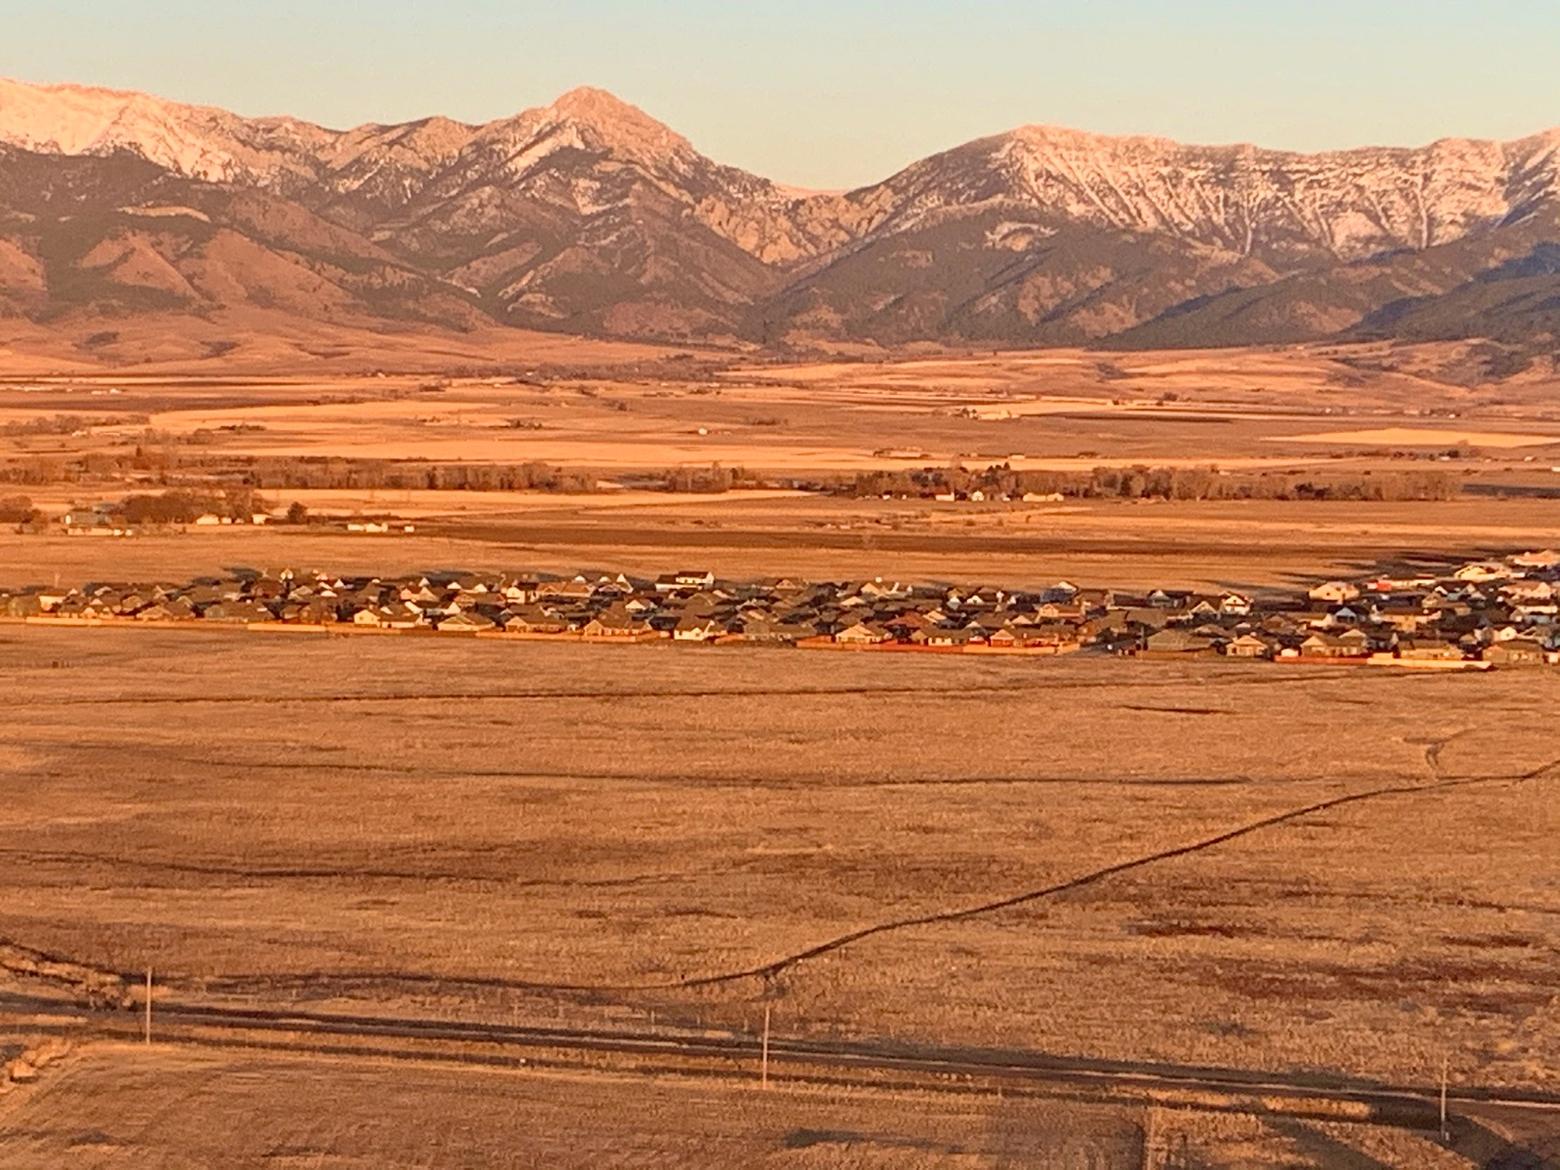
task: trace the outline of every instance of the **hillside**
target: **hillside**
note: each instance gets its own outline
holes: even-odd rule
[[[602,90],[576,89],[549,105],[477,126],[440,118],[335,131],[290,118],[251,118],[128,92],[0,81],[0,313],[38,325],[157,312],[207,316],[240,307],[345,323],[462,331],[504,325],[620,338],[797,346],[826,342],[1158,346],[1242,345],[1364,336],[1417,339],[1488,337],[1526,353],[1556,349],[1560,204],[1560,130],[1506,143],[1447,139],[1419,149],[1365,149],[1312,155],[1025,126],[920,160],[883,182],[843,194],[802,194],[705,157],[676,132]]]

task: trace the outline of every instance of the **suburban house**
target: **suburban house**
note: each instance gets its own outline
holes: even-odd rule
[[[1495,642],[1484,649],[1482,656],[1483,660],[1507,667],[1539,666],[1549,661],[1544,647],[1539,641],[1523,638]]]
[[[655,589],[660,592],[672,592],[686,589],[699,590],[713,587],[716,580],[714,573],[709,570],[683,570],[661,576],[655,581]]]
[[[1440,574],[1325,582],[1304,591],[1255,593],[1157,588],[1137,597],[1062,581],[1032,589],[911,583],[878,577],[856,581],[718,580],[710,570],[687,570],[645,580],[622,574],[425,573],[393,577],[337,575],[286,568],[273,572],[246,570],[183,582],[93,582],[72,588],[28,587],[0,594],[0,621],[138,625],[188,623],[258,628],[348,626],[362,630],[619,641],[730,642],[783,646],[1052,654],[1081,650],[1173,658],[1220,655],[1235,659],[1305,663],[1422,663],[1427,668],[1538,667],[1560,659],[1560,557],[1547,551],[1474,562]]]
[[[1310,600],[1338,604],[1353,601],[1362,594],[1359,587],[1349,582],[1337,580],[1320,583],[1308,590],[1307,596]]]

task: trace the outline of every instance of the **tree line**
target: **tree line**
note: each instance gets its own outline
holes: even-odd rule
[[[540,461],[516,463],[440,463],[365,459],[331,456],[227,456],[156,443],[147,443],[106,451],[21,456],[0,462],[0,484],[27,486],[138,481],[164,487],[196,486],[216,482],[275,492],[288,489],[494,491],[535,491],[574,494],[598,491],[596,473]],[[741,468],[715,465],[679,466],[633,474],[633,485],[650,490],[696,493],[716,493],[758,483]]]
[[[80,414],[62,413],[48,416],[42,416],[10,421],[0,424],[0,437],[15,438],[19,437],[72,435],[99,427],[143,425],[149,420],[147,415],[96,416]]]
[[[201,516],[209,514],[235,520],[248,520],[252,515],[269,511],[269,504],[250,487],[239,486],[213,491],[175,489],[160,493],[136,493],[105,509],[122,518],[127,524],[138,526],[191,523]]]
[[[1394,470],[1330,474],[1310,472],[1223,472],[1213,467],[1100,467],[1087,471],[1016,470],[1004,462],[981,470],[958,466],[876,470],[857,473],[848,488],[849,494],[863,497],[888,495],[927,499],[951,493],[966,497],[977,490],[987,497],[1037,495],[1087,499],[1435,501],[1455,498],[1461,489],[1453,477],[1440,470]]]

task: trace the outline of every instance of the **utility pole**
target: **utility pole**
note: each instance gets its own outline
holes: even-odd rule
[[[1449,1142],[1450,1138],[1447,1116],[1448,1068],[1448,1056],[1443,1052],[1442,1073],[1441,1071],[1439,1112],[1441,1135],[1443,1143]]]
[[[152,1036],[152,1021],[153,971],[150,966],[146,969],[143,1032],[143,1040],[145,1044],[150,1045]]]
[[[767,1090],[768,1084],[771,1008],[767,1003],[764,1010],[764,1019],[762,1043],[761,1072],[761,1087]]]

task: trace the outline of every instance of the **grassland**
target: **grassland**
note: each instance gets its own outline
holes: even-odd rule
[[[0,1101],[0,1150],[16,1170],[50,1167],[225,1167],[234,1170],[409,1170],[414,1167],[760,1166],[994,1170],[1030,1168],[1199,1166],[1211,1170],[1250,1170],[1286,1166],[1412,1166],[1422,1170],[1468,1170],[1486,1159],[1535,1149],[1530,1134],[1485,1127],[1464,1151],[1444,1149],[1433,1137],[1343,1122],[1264,1124],[1250,1118],[1153,1107],[1133,1110],[982,1094],[943,1094],[827,1089],[781,1084],[764,1093],[730,1081],[504,1071],[244,1052],[216,1053],[109,1043],[78,1047],[51,1069],[47,1078]]]
[[[313,374],[159,373],[154,369],[44,375],[11,372],[0,383],[0,422],[16,423],[58,412],[105,419],[87,435],[9,438],[0,443],[0,455],[58,453],[136,441],[146,429],[172,441],[201,434],[203,451],[236,455],[479,462],[541,460],[594,470],[607,478],[670,466],[723,464],[766,474],[805,475],[931,464],[1009,462],[1016,468],[1060,470],[1147,462],[1170,467],[1217,463],[1226,469],[1365,468],[1410,455],[1461,447],[1492,475],[1560,461],[1560,424],[1548,377],[1471,387],[1411,371],[1415,353],[1379,352],[1371,347],[1114,355],[1069,351],[790,366],[754,357],[568,345],[555,341],[492,375],[341,374],[321,363]]]
[[[1560,524],[1548,494],[1560,489],[1560,415],[1543,371],[1497,384],[1469,386],[1456,378],[1458,348],[1368,346],[1118,355],[1055,351],[788,364],[758,357],[552,341],[491,355],[488,375],[435,376],[420,366],[380,376],[315,363],[312,371],[145,366],[123,371],[14,371],[0,382],[0,460],[42,466],[42,480],[14,486],[50,515],[169,483],[162,472],[50,479],[47,469],[64,461],[166,448],[238,470],[250,459],[354,459],[362,466],[544,461],[603,486],[583,495],[334,486],[262,489],[276,509],[300,501],[318,518],[392,514],[418,523],[416,538],[364,543],[324,523],[309,531],[145,535],[108,546],[0,531],[0,585],[68,577],[180,576],[220,565],[330,564],[344,569],[483,568],[663,570],[672,562],[708,563],[724,575],[895,576],[924,580],[1078,581],[1134,587],[1279,587],[1386,563],[1560,542]],[[646,476],[673,468],[742,468],[760,483],[952,464],[1080,471],[1108,465],[1215,466],[1234,473],[1336,476],[1437,468],[1468,493],[1519,490],[1527,499],[1474,495],[1428,504],[1261,501],[990,503],[840,499],[761,491],[675,497],[638,490]],[[80,429],[28,431],[33,422],[80,418]]]
[[[1553,1087],[1557,1043],[1555,893],[1539,859],[1553,854],[1555,749],[1538,715],[1560,697],[1552,676],[1366,677],[1347,671],[1089,662],[911,662],[640,647],[598,651],[391,639],[307,644],[282,636],[11,629],[0,648],[15,693],[0,748],[6,759],[0,933],[22,944],[122,971],[153,965],[178,985],[264,1000],[411,1002],[459,1011],[631,1011],[741,1027],[765,996],[797,1034],[869,1036],[1267,1069],[1328,1068],[1390,1080],[1426,1081],[1447,1056],[1457,1077],[1495,1085]],[[889,930],[795,964],[785,958],[865,926],[976,908],[1348,794],[1381,793],[1020,905]],[[776,962],[768,980],[720,977]]]
[[[671,567],[708,566],[722,576],[741,579],[786,574],[818,579],[882,578],[1037,586],[1066,578],[1087,586],[1281,589],[1338,576],[1355,577],[1386,567],[1453,561],[1560,544],[1560,511],[1548,500],[1458,501],[1432,504],[1249,501],[1142,504],[1097,500],[1065,504],[973,505],[731,493],[719,496],[562,497],[534,494],[442,492],[359,496],[364,507],[413,517],[415,535],[349,535],[338,526],[200,529],[114,540],[21,533],[0,526],[0,587],[93,580],[180,580],[232,566],[325,568],[347,573],[394,573],[435,569],[573,572],[585,568],[655,575]],[[334,491],[323,508],[358,509]]]
[[[784,1035],[915,1042],[1433,1083],[1445,1059],[1455,1085],[1554,1090],[1560,1038],[1553,855],[1556,751],[1542,715],[1560,699],[1560,681],[1542,673],[1462,678],[1204,663],[942,662],[652,647],[614,650],[397,639],[318,642],[279,635],[8,628],[0,635],[0,667],[14,689],[0,743],[0,938],[115,971],[154,966],[167,993],[209,1001],[452,1017],[753,1031],[766,1003]],[[92,1044],[0,1102],[0,1145],[14,1166],[72,1164],[353,1166],[420,1164],[407,1136],[433,1126],[452,1150],[507,1150],[481,1164],[590,1164],[591,1150],[714,1167],[735,1156],[807,1165],[1067,1165],[1079,1142],[1132,1143],[1142,1112],[986,1100],[957,1104],[791,1094],[757,1104],[722,1085],[560,1078],[154,1049],[149,1055]],[[1366,1128],[1190,1115],[1171,1117],[1208,1166],[1319,1164],[1374,1149],[1372,1165],[1477,1165],[1414,1136]],[[1144,864],[1005,907],[979,908],[1137,860]],[[790,957],[874,925],[880,932],[807,959]],[[1296,813],[1203,849],[1199,842]],[[200,1125],[240,1107],[244,1125]],[[775,963],[768,977],[724,977]],[[1118,1150],[1099,1165],[1139,1165]]]

